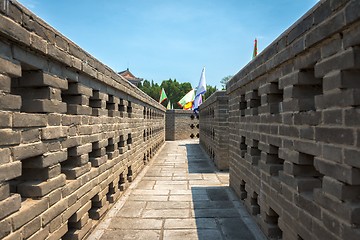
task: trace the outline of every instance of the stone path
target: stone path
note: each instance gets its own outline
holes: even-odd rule
[[[107,214],[102,221],[87,239],[91,240],[130,239],[142,239],[151,240],[155,239],[174,240],[188,240],[197,239],[201,240],[236,239],[266,239],[257,226],[252,220],[228,185],[229,178],[227,173],[217,172],[212,163],[203,152],[195,139],[183,141],[167,142],[151,164],[143,170],[122,197]]]

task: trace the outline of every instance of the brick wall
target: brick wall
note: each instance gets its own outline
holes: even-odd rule
[[[360,239],[360,166],[359,162],[360,146],[360,0],[325,0],[320,2],[280,36],[258,56],[235,75],[227,85],[227,92],[229,104],[229,152],[230,184],[268,237],[287,239]],[[202,108],[201,116],[206,115],[214,103]],[[207,137],[201,134],[201,142],[206,144],[210,142]]]
[[[208,98],[200,107],[200,143],[204,149],[213,160],[216,166],[220,170],[228,170],[229,166],[228,147],[229,141],[228,122],[228,98],[225,91],[217,91]]]
[[[195,139],[199,138],[199,119],[192,111],[186,110],[175,109],[173,110],[166,110],[166,140],[172,141],[176,140],[191,139]]]
[[[14,1],[0,1],[0,190],[0,238],[15,239],[82,239],[122,193],[128,185],[164,142],[165,134],[165,108],[101,63],[19,4]]]

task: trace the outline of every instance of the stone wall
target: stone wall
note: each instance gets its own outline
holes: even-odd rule
[[[287,239],[360,239],[360,161],[360,80],[360,0],[325,0],[320,2],[278,38],[258,56],[234,76],[227,85],[227,94],[229,98],[229,135],[230,185],[244,202],[246,206],[268,237]],[[210,105],[201,109],[206,112],[210,109]],[[210,142],[205,139],[200,142]]]
[[[128,185],[164,142],[165,108],[101,63],[19,4],[14,1],[0,1],[0,190],[0,239],[82,239],[122,193]]]
[[[166,110],[166,140],[172,141],[176,140],[189,139],[194,139],[199,138],[199,119],[192,111],[186,110],[175,109],[173,110]]]
[[[225,91],[217,91],[208,98],[200,107],[200,143],[204,149],[213,160],[216,166],[220,170],[228,170],[229,166],[228,146],[229,142],[228,122],[228,98]]]

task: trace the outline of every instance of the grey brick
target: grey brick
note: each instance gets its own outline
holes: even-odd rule
[[[279,88],[282,89],[286,87],[286,86],[297,85],[317,85],[321,83],[321,79],[315,78],[314,73],[313,71],[309,71],[303,70],[300,71],[298,70],[282,77],[279,80]]]
[[[3,238],[11,233],[11,219],[9,218],[5,219],[0,221],[0,238]]]
[[[0,183],[0,201],[1,201],[9,197],[10,195],[10,187],[8,182],[3,182],[5,183]]]
[[[351,109],[346,109],[344,110],[345,114],[344,118],[345,120],[345,125],[348,126],[359,126],[360,124],[360,109],[358,108],[349,108]]]
[[[17,162],[13,162],[5,164],[0,165],[0,181],[5,181],[13,179],[17,177],[21,176],[22,169],[21,168],[21,162],[19,161],[15,161]]]
[[[50,87],[42,87],[38,88],[31,88],[31,91],[29,91],[29,88],[15,88],[13,92],[21,96],[24,102],[27,101],[34,99],[45,99],[61,101],[62,100],[61,95],[61,90],[59,89],[54,88]]]
[[[322,187],[324,192],[333,196],[340,200],[344,201],[347,200],[353,200],[357,198],[357,197],[360,193],[360,187],[358,186],[352,186],[339,181],[333,178],[328,177],[324,175]]]
[[[41,229],[41,218],[39,217],[34,219],[25,225],[24,225],[22,233],[23,233],[23,237],[27,238],[37,232]]]
[[[326,91],[332,90],[338,88],[346,89],[349,88],[360,88],[360,84],[357,80],[358,76],[358,72],[357,71],[345,70],[338,70],[340,71],[335,71],[331,72],[324,77],[323,80],[323,90]]]
[[[351,46],[355,46],[360,44],[360,26],[358,23],[354,28],[350,28],[343,31],[343,44],[345,48],[347,48]]]
[[[313,141],[309,141],[295,140],[294,143],[294,149],[300,152],[311,155],[316,156],[320,155],[321,153],[321,145]]]
[[[318,125],[321,121],[322,119],[321,114],[320,112],[312,111],[308,111],[306,112],[301,112],[297,114],[294,115],[294,124],[298,125],[302,125],[304,124],[314,126]]]
[[[1,149],[0,150],[0,164],[9,163],[11,160],[11,152],[9,148],[3,148]]]
[[[60,201],[51,208],[44,212],[41,216],[42,221],[42,225],[44,226],[57,216],[61,214],[68,206],[68,203],[66,199],[64,199]]]
[[[315,77],[319,78],[324,76],[331,71],[335,69],[343,70],[350,69],[359,68],[360,66],[360,60],[359,53],[360,55],[360,50],[355,48],[349,48],[332,56],[323,60],[315,65]]]
[[[342,125],[343,123],[343,113],[342,109],[333,109],[329,110],[323,111],[323,123],[327,125],[327,124],[332,125]]]
[[[37,142],[39,143],[35,143],[20,145],[12,148],[13,154],[15,159],[20,160],[31,157],[37,156],[42,154],[46,152],[45,145],[41,142]]]
[[[41,138],[46,140],[51,139],[62,138],[67,136],[67,133],[68,127],[65,127],[56,126],[52,127],[47,127],[42,129],[41,132]]]
[[[321,206],[330,211],[336,214],[339,218],[344,220],[350,223],[355,224],[359,221],[359,216],[357,213],[359,210],[358,206],[348,203],[343,203],[343,204],[339,201],[327,195],[320,191],[315,191],[314,198],[314,200],[320,204]],[[324,231],[328,234],[330,232]]]
[[[50,112],[59,113],[65,113],[67,108],[66,107],[66,103],[59,101],[55,100],[39,99],[34,99],[36,100],[32,100],[23,102],[22,108],[21,108],[23,111],[35,113],[52,113]]]
[[[360,168],[360,162],[358,160],[360,156],[360,152],[359,149],[344,149],[344,162],[349,165],[358,168]]]
[[[41,156],[39,156],[32,158],[27,159],[24,161],[22,161],[23,167],[26,168],[43,168],[48,167],[63,161],[67,160],[68,157],[67,152],[68,151],[61,151],[57,152],[49,153],[45,153]]]
[[[63,63],[64,64],[68,65],[66,66],[71,66],[72,60],[70,55],[62,50],[58,48],[54,45],[49,44],[47,47],[47,54],[56,60]]]
[[[11,78],[8,76],[0,74],[0,91],[1,91],[5,92],[10,93],[11,89]]]
[[[315,130],[315,140],[320,141],[328,143],[335,143],[340,144],[353,145],[355,140],[354,135],[354,131],[351,129],[345,128],[325,127],[317,127]]]
[[[337,53],[337,52],[341,50],[342,46],[342,37],[340,34],[336,34],[335,36],[328,40],[326,44],[325,45],[321,47],[321,57],[324,58],[325,58]]]
[[[21,143],[27,144],[25,143],[39,142],[40,140],[40,130],[38,129],[26,129],[21,131]]]
[[[50,179],[45,182],[40,181],[26,182],[22,183],[18,185],[18,192],[22,195],[20,196],[29,197],[42,197],[49,193],[50,192],[65,185],[65,181],[66,179],[65,175],[62,174],[57,177]]]
[[[63,92],[64,94],[69,95],[80,95],[78,94],[84,95],[89,97],[93,95],[93,93],[92,89],[82,84],[78,83],[71,83],[70,85],[69,83],[68,89]]]
[[[51,166],[43,168],[23,168],[24,170],[21,176],[21,179],[29,181],[36,180],[40,180],[45,181],[52,178],[59,176],[61,173],[61,169],[60,164],[56,164]]]
[[[19,81],[19,87],[39,87],[48,86],[61,89],[67,89],[68,85],[67,81],[55,76],[39,71],[25,71]]]
[[[339,12],[334,15],[330,17],[330,16],[323,22],[318,26],[310,31],[309,32],[306,36],[306,47],[309,47],[315,44],[333,34],[340,31],[345,25],[345,17],[343,12]]]
[[[359,185],[360,181],[360,169],[349,166],[328,161],[319,158],[315,158],[314,163],[315,166],[317,170],[323,174],[349,184],[352,185]]]
[[[19,110],[21,106],[22,101],[20,96],[9,94],[5,94],[0,92],[0,110]]]
[[[360,104],[360,89],[347,89],[345,90],[341,90],[329,93],[325,95],[323,95],[315,96],[315,104],[316,108],[321,109],[323,109],[333,107],[342,107],[355,106],[359,106]]]
[[[77,156],[82,155],[88,153],[92,151],[92,144],[90,143],[88,144],[86,144],[79,146],[68,149],[68,152],[69,156]]]
[[[14,131],[10,129],[0,129],[0,145],[16,145],[20,143],[20,139],[21,135],[20,136],[20,131]]]
[[[21,198],[19,194],[11,194],[10,197],[9,197],[4,200],[0,201],[0,219],[2,219],[6,217],[19,210],[21,206]]]
[[[13,113],[13,126],[16,127],[43,127],[47,125],[47,117],[41,114],[37,114],[19,113]]]
[[[345,13],[346,23],[349,24],[358,19],[359,19],[360,5],[360,3],[357,1],[351,1],[349,5],[347,5],[345,9]]]
[[[1,75],[7,75],[11,77],[20,77],[22,73],[21,72],[21,68],[20,63],[16,61],[12,61],[4,59],[5,58],[0,57],[0,71]],[[0,19],[0,23],[3,17],[1,15]]]
[[[0,127],[3,128],[8,128],[12,126],[12,114],[9,112],[0,112]]]
[[[35,53],[27,51],[21,47],[16,45],[13,45],[12,47],[13,57],[17,60],[23,63],[25,63],[37,69],[47,69],[49,64],[47,59],[35,54]]]
[[[342,148],[335,145],[330,145],[324,144],[322,148],[322,154],[325,159],[333,161],[340,163],[342,163],[343,159],[343,152]]]

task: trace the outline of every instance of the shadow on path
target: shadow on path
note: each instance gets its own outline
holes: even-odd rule
[[[241,207],[238,199],[228,186],[210,186],[214,185],[215,179],[221,172],[217,170],[210,158],[204,153],[198,143],[190,143],[185,144],[188,163],[188,173],[203,174],[204,182],[199,185],[190,186],[191,189],[193,213],[195,218],[197,231],[197,236],[199,240],[208,240],[217,239],[235,240],[239,239],[248,240],[253,240],[255,237],[244,222],[238,208]]]
[[[229,196],[230,187],[191,187],[193,202],[194,215],[196,220],[197,232],[199,240],[221,239],[232,240],[240,239],[247,240],[251,240],[255,239],[253,235],[244,222],[243,223],[242,217],[237,209],[238,205],[237,199],[233,199],[233,197]],[[204,194],[209,200],[205,200]]]
[[[211,161],[204,153],[200,147],[201,146],[197,143],[191,143],[182,145],[179,146],[184,146],[186,147],[186,151],[188,162],[188,170],[189,174],[194,173],[213,173],[217,172],[217,170],[214,166],[214,165]]]
[[[137,239],[156,240],[230,240],[241,239],[250,240],[254,239],[261,240],[265,239],[255,223],[246,211],[243,205],[229,187],[229,173],[216,170],[212,161],[202,150],[198,142],[194,140],[168,141],[151,163],[146,167],[130,185],[124,194],[108,213],[87,240],[133,240]]]

